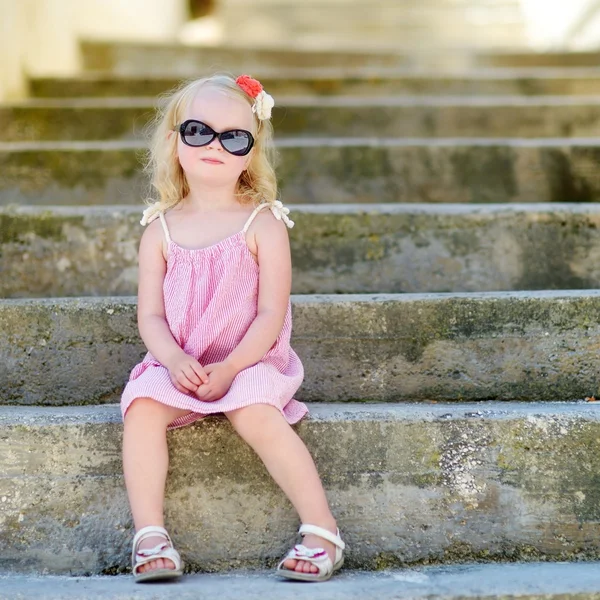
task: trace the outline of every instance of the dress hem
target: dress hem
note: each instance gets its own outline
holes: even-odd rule
[[[279,410],[289,424],[293,425],[299,422],[309,414],[308,407],[301,401],[291,398],[284,407],[281,407],[279,402],[275,400],[262,399],[254,401],[246,402],[242,407],[234,408],[226,412],[231,412],[251,405],[262,404],[273,406]],[[167,427],[167,431],[172,430],[190,425],[199,420],[212,415],[224,414],[223,409],[217,409],[201,413],[190,409],[189,413],[172,421]],[[124,421],[128,409],[137,398],[146,397],[162,404],[176,408],[180,408],[169,403],[149,395],[139,396],[134,397],[128,402],[125,408],[121,402],[122,417]],[[303,409],[302,414],[297,418],[294,417],[290,419],[285,413],[285,407],[291,402],[297,402]],[[181,408],[182,410],[186,410],[186,408]]]

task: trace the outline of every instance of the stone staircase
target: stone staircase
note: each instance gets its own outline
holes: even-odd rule
[[[520,2],[513,0],[498,0],[478,2],[427,0],[420,2],[398,0],[354,0],[350,3],[338,0],[309,0],[299,3],[288,0],[270,0],[266,2],[250,3],[240,0],[221,0],[216,12],[226,31],[235,31],[235,44],[291,44],[297,47],[354,47],[358,39],[363,46],[405,48],[413,52],[415,48],[432,47],[488,48],[495,45],[504,46],[524,45],[526,37]]]
[[[600,340],[600,226],[599,189],[600,69],[592,66],[595,53],[537,55],[493,50],[464,54],[465,68],[455,74],[423,67],[399,44],[367,52],[344,50],[341,38],[322,52],[302,49],[300,33],[318,30],[312,13],[293,19],[299,40],[295,50],[196,48],[84,42],[85,72],[73,79],[32,79],[30,100],[0,107],[0,456],[0,598],[70,598],[195,597],[213,590],[224,598],[363,598],[598,597],[600,544],[600,408],[584,399],[597,393]],[[316,460],[348,547],[346,572],[324,586],[284,585],[260,570],[272,567],[291,544],[298,524],[293,510],[254,455],[219,417],[170,433],[172,461],[167,490],[167,525],[192,572],[217,574],[191,576],[179,586],[135,587],[127,573],[132,529],[121,470],[121,421],[117,401],[131,367],[144,353],[135,318],[136,259],[144,179],[139,172],[144,130],[159,95],[183,77],[196,76],[216,68],[256,75],[277,100],[274,122],[279,150],[282,199],[292,210],[294,346],[304,362],[307,376],[297,397],[310,403],[312,417],[297,427]],[[420,6],[443,15],[469,4],[465,0],[424,0]],[[242,18],[244,2],[222,1],[223,19]],[[252,4],[276,18],[285,1],[261,0]],[[509,9],[514,1],[487,0],[478,7]],[[377,1],[399,14],[408,1]],[[340,14],[340,1],[326,0],[326,15]]]

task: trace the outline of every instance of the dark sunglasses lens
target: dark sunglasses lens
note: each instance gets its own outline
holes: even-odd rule
[[[185,127],[183,131],[182,136],[187,144],[198,147],[210,143],[214,136],[215,135],[212,129],[200,122],[190,122],[185,124]]]
[[[250,149],[252,145],[252,140],[250,134],[243,130],[231,130],[233,131],[224,132],[221,136],[221,142],[224,148],[233,155],[245,155]]]

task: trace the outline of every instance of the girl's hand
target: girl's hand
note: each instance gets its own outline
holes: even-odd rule
[[[213,363],[205,366],[205,371],[209,376],[207,384],[200,385],[196,391],[196,396],[200,399],[208,402],[215,401],[223,397],[229,389],[233,380],[239,372],[229,363],[222,361],[223,362]]]
[[[200,363],[193,357],[183,352],[181,352],[166,364],[172,382],[176,389],[184,394],[195,393],[200,385],[209,381],[207,373]]]

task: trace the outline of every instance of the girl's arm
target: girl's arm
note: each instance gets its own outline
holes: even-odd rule
[[[143,341],[150,353],[164,366],[170,371],[172,381],[180,391],[194,391],[202,381],[207,382],[208,378],[199,363],[192,357],[186,354],[173,337],[166,320],[163,295],[163,284],[166,271],[166,263],[163,252],[163,232],[158,220],[149,225],[142,236],[139,252],[138,307],[138,328]]]
[[[256,216],[254,221],[255,239],[258,251],[259,276],[258,308],[256,317],[238,346],[232,351],[225,361],[236,373],[257,363],[274,344],[283,326],[291,291],[292,271],[290,246],[287,228],[283,222],[275,219],[269,210]]]

